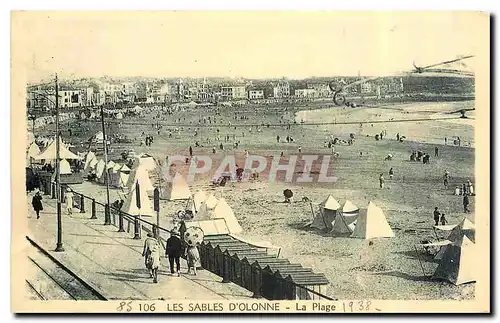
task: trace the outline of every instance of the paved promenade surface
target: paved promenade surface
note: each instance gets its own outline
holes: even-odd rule
[[[186,262],[181,258],[181,277],[169,276],[169,265],[162,249],[161,265],[159,269],[159,283],[153,283],[144,264],[144,258],[141,256],[144,240],[132,240],[133,232],[119,233],[114,225],[105,225],[101,214],[95,221],[90,219],[90,209],[85,213],[81,213],[75,208],[73,215],[67,215],[63,206],[63,236],[64,252],[55,252],[57,226],[56,201],[44,195],[43,200],[44,209],[38,220],[29,202],[28,236],[108,299],[145,299],[208,300],[241,299],[249,299],[253,293],[232,283],[220,283],[223,279],[205,270],[199,270],[196,276],[187,274]],[[29,194],[28,201],[32,202]]]

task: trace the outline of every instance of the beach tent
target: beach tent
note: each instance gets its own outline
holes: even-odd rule
[[[350,201],[348,200],[346,200],[342,208],[342,213],[345,215],[352,215],[359,214],[359,208]]]
[[[200,208],[202,203],[208,198],[203,190],[200,190],[196,192],[193,197],[193,205],[194,209],[193,212],[196,213],[199,209]]]
[[[154,190],[154,187],[151,182],[148,171],[142,166],[139,165],[139,166],[131,170],[128,179],[126,186],[131,190],[133,189],[136,182],[139,181],[141,185],[141,189],[145,191],[145,192],[149,192]]]
[[[224,219],[227,225],[228,229],[230,233],[241,233],[243,230],[240,225],[231,207],[227,203],[224,198],[221,198],[211,213],[211,219]]]
[[[102,131],[100,131],[95,134],[95,135],[90,138],[90,141],[94,142],[101,143],[104,141],[104,135]]]
[[[475,244],[464,234],[461,240],[448,245],[438,266],[432,277],[432,279],[446,280],[456,285],[460,285],[462,284],[476,281],[475,268],[478,266],[476,257]]]
[[[197,214],[197,218],[204,219],[210,219],[210,212],[212,212],[215,208],[219,201],[212,193],[204,202],[202,202],[198,210]]]
[[[129,172],[132,170],[125,164],[120,168],[120,172]]]
[[[91,161],[96,158],[96,156],[94,152],[90,151],[89,151],[86,156],[85,158],[84,169],[87,169]]]
[[[191,192],[188,185],[186,181],[180,173],[176,173],[171,180],[167,180],[165,186],[161,190],[160,198],[168,200],[185,200],[191,198]]]
[[[120,112],[118,112],[115,116],[116,119],[119,120],[123,119],[123,114]]]
[[[144,168],[145,170],[150,171],[155,170],[157,166],[156,162],[153,157],[147,154],[142,154],[138,156],[136,156],[134,163],[134,168],[139,166]]]
[[[460,223],[456,225],[452,228],[448,236],[445,241],[440,241],[442,244],[438,253],[436,254],[435,259],[441,260],[450,244],[455,243],[460,243],[464,235],[470,240],[475,243],[475,225],[465,217]]]
[[[99,160],[95,167],[95,170],[97,179],[99,179],[101,178],[103,173],[105,169],[105,164],[104,160]]]
[[[28,151],[28,157],[31,158],[36,158],[40,153],[40,149],[38,145],[34,142],[29,146]]]
[[[134,216],[140,215],[143,216],[151,216],[156,213],[154,213],[151,206],[151,202],[147,194],[146,190],[143,189],[143,185],[141,183],[141,179],[138,179],[132,186],[127,195],[124,203],[121,209],[124,212]],[[139,192],[140,204],[141,208],[139,209],[137,206],[137,194],[136,185],[137,181],[139,184]]]
[[[326,230],[330,231],[333,226],[333,222],[335,219],[337,211],[341,206],[337,200],[333,198],[330,194],[320,205],[319,213],[316,216],[310,226],[310,227],[315,228],[321,230]]]
[[[70,165],[68,161],[64,159],[62,159],[59,164],[60,168],[60,173],[61,175],[70,174],[72,173]]]
[[[35,157],[35,159],[40,160],[55,160],[56,158],[56,142],[52,141],[47,147],[45,150]],[[80,160],[82,158],[70,151],[64,144],[62,140],[62,138],[60,138],[59,151],[59,157],[62,159],[76,159]]]
[[[368,208],[365,210],[361,210],[358,217],[356,225],[351,237],[358,238],[367,239],[381,237],[394,237],[394,234],[388,223],[386,218],[382,210],[372,202],[369,202]]]
[[[347,233],[352,234],[355,228],[357,219],[359,215],[357,214],[352,214],[354,215],[349,214],[339,213],[336,217],[335,221],[334,221],[332,230],[331,231],[339,234],[343,234]]]
[[[92,171],[90,170],[95,170],[97,165],[99,161],[97,158],[98,157],[94,157],[89,163],[88,167],[83,171],[88,172]]]

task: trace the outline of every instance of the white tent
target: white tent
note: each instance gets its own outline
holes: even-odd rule
[[[204,191],[202,190],[200,190],[196,192],[193,197],[193,203],[195,210],[192,210],[197,212],[199,209],[201,205],[207,198],[207,197]]]
[[[388,223],[386,218],[382,210],[372,202],[370,202],[366,210],[361,210],[359,215],[357,221],[356,225],[351,237],[366,239],[381,237],[394,237],[394,234]]]
[[[152,209],[150,200],[149,199],[146,190],[145,191],[139,178],[138,180],[139,186],[140,210],[137,206],[137,197],[136,184],[134,183],[131,188],[121,209],[124,212],[134,216],[138,215],[145,216],[151,216],[155,214]]]
[[[31,158],[36,158],[40,153],[40,149],[38,145],[34,142],[29,146],[28,153],[28,157]]]
[[[338,201],[330,195],[321,203],[320,207],[319,212],[316,216],[313,221],[310,225],[310,227],[315,228],[319,230],[328,230],[328,231],[332,229],[332,224],[335,219],[337,212],[337,210],[341,207]]]
[[[210,219],[211,217],[211,213],[215,208],[219,201],[217,198],[215,198],[212,194],[203,202],[202,202],[198,210],[197,215],[196,217],[202,219]]]
[[[188,185],[186,181],[181,174],[177,173],[171,180],[167,180],[165,187],[162,187],[160,198],[168,200],[183,200],[191,198],[191,192]]]
[[[89,162],[88,169],[85,171],[89,171],[95,169],[99,161],[96,157],[94,158]]]
[[[105,169],[105,164],[104,160],[99,160],[95,167],[96,173],[97,180],[101,178],[103,173]]]
[[[453,227],[445,241],[449,244],[456,243],[460,243],[464,236],[468,236],[466,237],[473,242],[475,242],[475,225],[465,217],[461,222]],[[434,258],[439,260],[445,255],[446,250],[449,246],[444,244]]]
[[[141,189],[146,191],[147,192],[153,191],[154,187],[151,182],[148,171],[142,166],[139,165],[139,166],[130,171],[130,173],[126,186],[131,190],[133,189],[136,182],[137,182],[138,180],[141,185]]]
[[[52,141],[43,152],[36,156],[35,159],[40,160],[55,160],[56,158],[56,142]],[[62,140],[62,138],[60,138],[59,151],[59,157],[62,159],[82,159],[79,156],[71,152],[64,144]]]
[[[115,117],[115,118],[119,120],[123,119],[123,114],[120,112],[116,114]]]
[[[222,197],[213,210],[211,214],[211,219],[224,219],[226,223],[230,233],[241,233],[243,230],[234,214],[232,209]]]
[[[91,161],[96,158],[96,156],[94,152],[90,151],[89,151],[86,156],[85,159],[84,169],[86,170],[88,167]]]
[[[359,214],[359,208],[350,201],[348,200],[346,200],[342,208],[342,213],[345,215],[350,215]]]
[[[104,135],[102,131],[100,131],[95,134],[95,135],[91,137],[91,140],[96,142],[98,143],[102,143],[104,140]]]
[[[66,174],[70,174],[72,173],[70,165],[68,161],[64,159],[62,159],[59,164],[60,168],[60,174],[64,175]]]
[[[450,245],[448,245],[436,270],[432,277],[434,279],[440,279],[449,281],[454,284],[457,285],[476,281],[476,276],[475,271],[478,265],[477,262],[477,257],[475,245],[465,234],[460,240]]]
[[[156,162],[152,156],[145,154],[141,154],[135,158],[134,164],[134,168],[139,167],[141,167],[148,171],[152,171],[152,170],[156,169],[157,165]]]
[[[336,218],[333,224],[332,232],[334,232],[340,234],[349,233],[349,234],[353,233],[354,229],[355,229],[356,223],[358,216],[358,214],[351,215],[349,214],[339,213],[336,217]]]
[[[120,172],[129,172],[132,170],[125,164],[120,168]]]

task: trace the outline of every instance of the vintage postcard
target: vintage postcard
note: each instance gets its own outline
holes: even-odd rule
[[[12,12],[12,248],[12,311],[18,313],[413,313],[490,313],[490,113],[490,15],[481,12],[38,12]]]

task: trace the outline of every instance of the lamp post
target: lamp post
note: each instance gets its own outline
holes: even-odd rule
[[[55,82],[55,92],[56,98],[55,103],[56,121],[55,119],[56,137],[56,187],[57,209],[57,242],[55,251],[60,252],[64,251],[62,239],[62,226],[61,203],[61,198],[60,175],[60,145],[59,122],[59,115],[58,92],[58,79],[56,73]]]
[[[105,208],[105,225],[110,225],[111,223],[110,210],[110,205],[109,184],[109,174],[108,170],[107,145],[107,140],[104,121],[104,114],[103,107],[101,107],[101,120],[103,136],[103,144],[104,154],[105,166],[106,178],[106,188],[107,200],[107,204]]]

